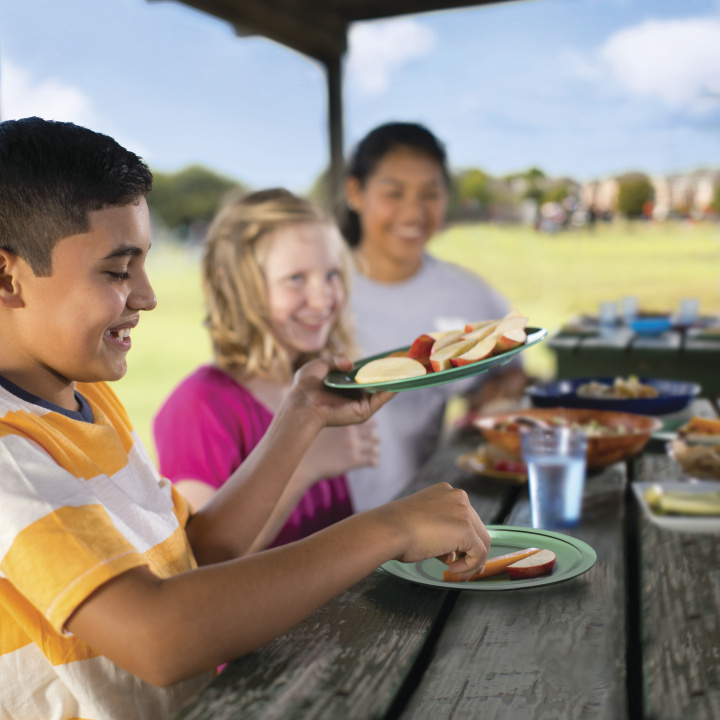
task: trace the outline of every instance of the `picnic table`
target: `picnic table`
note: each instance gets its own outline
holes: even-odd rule
[[[586,573],[562,583],[513,591],[478,592],[433,588],[376,571],[325,605],[289,632],[256,651],[233,661],[176,720],[284,719],[369,719],[548,718],[664,719],[720,717],[720,533],[699,535],[671,531],[656,526],[639,510],[630,485],[637,480],[676,480],[682,473],[660,443],[651,442],[640,456],[591,474],[586,482],[581,523],[567,533],[588,543],[597,553],[597,563]],[[441,480],[465,489],[486,524],[530,526],[530,509],[526,486],[502,484],[458,469],[457,454],[476,448],[480,437],[459,431],[438,449],[416,478],[412,491]],[[696,400],[687,414],[715,416],[715,409],[708,400]]]
[[[556,377],[563,379],[594,377],[625,377],[632,375],[693,382],[701,385],[706,397],[720,397],[720,334],[702,326],[687,328],[677,326],[657,336],[639,335],[621,321],[609,327],[602,327],[591,318],[580,318],[570,322],[548,339],[547,344],[556,357]],[[703,319],[705,325],[718,320],[709,317]]]

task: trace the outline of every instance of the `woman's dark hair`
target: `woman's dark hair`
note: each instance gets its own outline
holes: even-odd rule
[[[365,185],[368,178],[376,169],[380,161],[390,152],[400,147],[408,148],[427,155],[441,166],[446,183],[450,186],[450,178],[445,147],[429,130],[420,124],[395,122],[381,125],[369,132],[356,146],[350,158],[346,171],[346,177],[352,177],[357,179],[361,187]],[[358,214],[343,201],[338,213],[338,223],[345,240],[352,248],[359,244],[361,236],[360,220]]]
[[[135,204],[152,189],[152,174],[141,158],[121,146],[113,138],[71,123],[46,120],[36,117],[0,122],[0,247],[13,253],[28,262],[36,276],[51,275],[51,259],[54,246],[63,237],[89,230],[89,213],[109,207]]]

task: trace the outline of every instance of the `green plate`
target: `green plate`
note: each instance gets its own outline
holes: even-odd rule
[[[487,527],[492,540],[489,558],[494,557],[529,547],[535,547],[550,550],[556,554],[556,565],[551,574],[523,580],[510,580],[506,573],[483,580],[460,583],[442,581],[442,575],[447,566],[435,558],[415,563],[404,563],[397,561],[390,561],[382,565],[380,569],[384,572],[414,583],[452,590],[484,591],[517,590],[563,582],[579,576],[588,570],[595,564],[597,557],[592,547],[576,538],[557,532],[532,528],[497,525]]]
[[[514,356],[541,341],[547,336],[547,330],[542,328],[526,328],[527,340],[525,344],[497,356],[463,366],[427,374],[422,376],[386,382],[359,384],[355,381],[355,375],[359,368],[371,361],[385,357],[395,352],[407,351],[410,346],[393,350],[360,360],[354,366],[352,371],[345,373],[336,371],[329,373],[325,380],[325,385],[338,389],[362,389],[372,393],[381,390],[396,392],[412,390],[444,384],[483,373],[494,367],[503,365],[510,361]]]

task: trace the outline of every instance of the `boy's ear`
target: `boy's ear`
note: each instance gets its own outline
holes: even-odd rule
[[[18,266],[18,258],[14,253],[0,248],[0,308],[18,308],[24,306],[20,290],[20,284],[16,275],[16,270]]]

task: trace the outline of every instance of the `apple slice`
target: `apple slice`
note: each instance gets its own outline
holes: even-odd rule
[[[463,338],[464,332],[460,330],[455,331],[451,331],[438,334],[431,350],[430,356],[451,345],[459,341]]]
[[[484,328],[492,324],[496,324],[500,321],[497,319],[490,319],[488,320],[478,321],[471,323],[467,323],[464,328],[464,333],[470,333]]]
[[[511,579],[523,579],[537,577],[550,573],[553,569],[556,562],[556,555],[552,551],[544,549],[512,564],[507,567],[507,573]]]
[[[452,359],[468,351],[476,344],[474,340],[460,340],[443,348],[439,351],[433,353],[430,357],[430,361],[433,371],[438,372],[448,369],[452,366]]]
[[[421,376],[428,373],[422,363],[417,360],[406,357],[386,357],[371,361],[359,368],[355,376],[355,381],[360,384],[386,382]]]
[[[495,333],[498,327],[499,321],[491,321],[490,323],[478,328],[471,332],[467,332],[463,337],[465,339],[474,339],[477,341],[483,340],[490,335]]]
[[[464,366],[487,358],[492,355],[497,343],[497,336],[491,335],[478,342],[473,342],[470,347],[466,352],[451,359],[451,364],[457,367]]]
[[[524,548],[526,549],[517,550],[503,555],[488,559],[481,571],[477,572],[468,579],[471,581],[480,580],[488,577],[492,577],[502,573],[512,564],[514,564],[537,553],[542,551],[538,548]],[[443,573],[443,580],[450,582],[459,582],[463,581],[458,575],[446,569]]]
[[[407,352],[407,357],[415,359],[422,363],[427,372],[433,372],[430,360],[430,356],[432,353],[432,348],[435,342],[435,338],[428,334],[424,334],[416,338]]]
[[[414,359],[418,359],[426,357],[430,357],[433,345],[437,341],[430,334],[422,334],[414,340],[407,353],[407,356]]]
[[[526,342],[527,338],[526,332],[522,327],[505,331],[497,337],[496,343],[493,352],[494,355],[498,355],[522,345]]]

